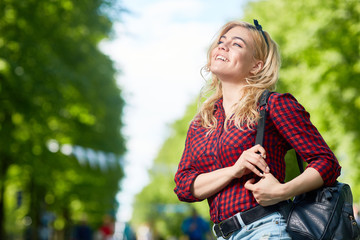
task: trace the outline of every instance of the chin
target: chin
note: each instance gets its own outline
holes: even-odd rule
[[[210,66],[209,71],[214,74],[217,75],[221,75],[224,71],[224,69],[222,68],[217,67],[219,66]]]

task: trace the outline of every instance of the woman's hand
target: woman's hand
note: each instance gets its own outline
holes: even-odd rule
[[[244,187],[252,192],[255,199],[259,204],[263,206],[267,206],[275,204],[284,200],[288,199],[285,195],[284,185],[279,182],[271,173],[265,173],[261,179],[256,183],[255,184],[255,179],[251,179],[246,182]]]
[[[241,155],[237,161],[232,167],[233,173],[235,178],[240,178],[245,175],[250,174],[248,173],[253,172],[258,176],[263,177],[263,173],[267,173],[271,172],[267,164],[264,159],[266,158],[266,154],[265,150],[262,146],[258,144],[244,151]]]
[[[263,206],[267,206],[275,204],[284,200],[288,200],[295,196],[308,192],[323,186],[324,182],[319,172],[315,169],[310,167],[310,168],[305,169],[305,171],[290,181],[282,184],[270,173],[265,173],[263,177],[255,184],[255,179],[251,179],[246,182],[244,186],[247,190],[252,191],[254,197],[259,204]]]

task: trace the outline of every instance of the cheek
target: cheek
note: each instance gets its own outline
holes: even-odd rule
[[[214,59],[215,49],[211,52],[209,62],[210,66],[214,61]]]
[[[236,66],[242,68],[243,70],[247,70],[251,68],[253,61],[253,59],[251,55],[249,54],[238,54],[233,56],[234,61],[236,64]]]

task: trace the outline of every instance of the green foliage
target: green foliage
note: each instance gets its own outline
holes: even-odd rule
[[[0,183],[5,196],[0,195],[0,208],[4,207],[7,219],[6,225],[11,232],[16,217],[17,223],[23,223],[22,218],[27,214],[32,218],[33,226],[38,227],[41,212],[53,211],[65,224],[57,224],[59,230],[71,222],[73,216],[79,215],[83,212],[88,214],[89,221],[95,226],[101,221],[101,215],[116,210],[115,196],[119,189],[118,182],[123,176],[122,169],[118,162],[104,171],[98,167],[82,166],[73,155],[66,155],[58,151],[49,151],[49,142],[57,142],[60,146],[69,145],[76,146],[114,154],[118,156],[125,152],[125,144],[121,131],[122,123],[121,118],[124,102],[115,80],[116,71],[109,57],[100,52],[97,46],[100,41],[110,35],[112,24],[106,11],[116,1],[102,0],[81,1],[67,0],[58,1],[36,0],[19,1],[13,0],[2,0],[0,4],[0,156]],[[14,194],[17,190],[23,192],[22,206],[17,210],[14,206]],[[0,213],[0,238],[5,238],[3,217]],[[18,229],[26,227],[22,225]]]

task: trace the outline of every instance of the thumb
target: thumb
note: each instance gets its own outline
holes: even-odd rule
[[[254,187],[255,179],[253,178],[249,179],[244,185],[244,187],[248,190],[253,191]]]

